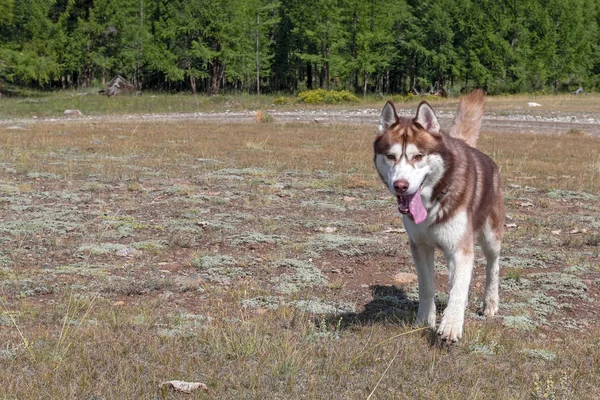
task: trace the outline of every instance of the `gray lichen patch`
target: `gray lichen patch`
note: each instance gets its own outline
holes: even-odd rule
[[[522,315],[515,316],[505,316],[503,323],[505,326],[523,331],[532,331],[536,329],[536,325],[533,320],[531,320],[528,316]]]
[[[204,269],[226,266],[235,265],[236,263],[235,259],[228,255],[224,255],[216,254],[214,255],[202,255],[198,257],[191,262],[193,266],[197,268]]]
[[[536,268],[546,268],[550,266],[545,262],[537,259],[520,257],[518,256],[502,256],[500,262],[504,268],[515,268],[519,269]]]
[[[89,254],[95,256],[103,255],[110,253],[116,253],[120,251],[124,250],[129,247],[125,245],[120,243],[99,243],[97,244],[87,244],[80,246],[77,250],[77,254]]]
[[[553,272],[549,273],[540,273],[530,274],[529,276],[535,283],[541,287],[541,289],[546,291],[550,290],[577,295],[583,295],[588,289],[587,285],[578,277],[574,275],[557,272]]]
[[[46,295],[54,293],[57,289],[59,285],[51,281],[51,279],[45,277],[42,279],[33,279],[29,278],[0,281],[0,293],[6,294],[10,297],[19,297],[17,298],[29,297],[39,295]]]
[[[161,240],[144,240],[146,241],[135,242],[131,244],[131,247],[138,250],[147,251],[152,253],[156,253],[166,249],[167,245],[165,241]]]
[[[339,212],[346,212],[346,207],[332,203],[328,202],[318,201],[312,200],[308,200],[300,203],[301,207],[309,208],[313,208],[326,211]]]
[[[60,235],[64,234],[70,230],[74,230],[81,227],[80,218],[80,212],[62,209],[56,209],[48,207],[44,210],[27,212],[24,216],[16,220],[0,222],[0,233],[16,235],[48,233]]]
[[[210,282],[226,285],[231,283],[231,280],[251,275],[250,271],[234,265],[238,265],[236,261],[233,257],[226,255],[203,255],[191,261],[191,264],[198,270],[198,274],[201,278]]]
[[[554,313],[558,306],[558,303],[555,297],[549,296],[543,293],[538,291],[531,296],[527,299],[527,303],[532,313],[539,319],[545,322],[545,317],[554,314]]]
[[[62,176],[53,173],[43,172],[32,172],[34,171],[27,173],[27,177],[31,179],[42,179],[55,180],[62,179]]]
[[[221,169],[214,171],[209,175],[216,175],[222,177],[234,177],[251,176],[258,177],[274,175],[275,171],[262,168],[254,167],[250,167],[248,168],[240,168],[242,169],[234,168],[227,168]]]
[[[93,276],[92,277],[104,276],[109,273],[111,267],[108,265],[96,264],[92,264],[84,262],[71,264],[65,265],[60,265],[54,268],[48,269],[44,269],[43,271],[48,274],[65,275]]]
[[[17,187],[12,185],[6,184],[0,184],[0,194],[9,195],[16,195],[20,194],[20,189]]]
[[[337,302],[325,300],[317,298],[306,300],[296,300],[289,303],[298,309],[312,314],[327,315],[336,315],[355,312],[355,305],[343,302]]]
[[[524,349],[523,352],[524,353],[529,357],[539,359],[550,362],[555,360],[557,356],[556,357],[556,353],[547,350],[541,349]]]
[[[200,314],[184,313],[174,313],[167,316],[165,322],[157,325],[158,329],[157,334],[162,337],[166,338],[177,337],[194,337],[202,330],[206,329],[212,318]]]
[[[515,291],[521,293],[525,290],[528,290],[531,286],[531,281],[525,278],[513,279],[514,278],[503,277],[500,281],[500,286],[501,290],[511,292]]]
[[[592,200],[598,197],[592,194],[581,191],[575,191],[556,189],[552,189],[546,194],[550,198],[556,199],[577,200]]]
[[[489,343],[474,343],[469,346],[469,352],[476,354],[482,354],[488,356],[493,356],[498,354],[501,352],[502,348],[497,342],[493,341]]]
[[[269,235],[256,232],[249,232],[240,235],[232,236],[231,239],[231,243],[234,245],[249,244],[274,244],[279,243],[288,239],[282,235]]]
[[[285,304],[282,297],[270,296],[260,296],[241,300],[242,307],[257,309],[263,309],[276,310]]]
[[[308,243],[309,252],[318,255],[322,252],[327,251],[335,251],[344,256],[355,256],[365,254],[368,252],[365,247],[376,243],[375,239],[333,234],[320,234],[311,237]]]
[[[322,285],[327,283],[327,279],[317,267],[309,259],[308,261],[293,259],[286,259],[273,264],[273,268],[289,270],[292,272],[290,273],[285,273],[273,279],[276,284],[275,289],[280,292],[287,293],[293,293],[307,287],[312,287]]]

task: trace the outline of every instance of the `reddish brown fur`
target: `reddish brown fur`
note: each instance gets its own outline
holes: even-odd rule
[[[484,111],[484,104],[485,92],[480,89],[476,89],[461,98],[455,118],[451,127],[449,128],[448,133],[451,136],[462,140],[470,146],[475,148],[478,139]]]
[[[405,148],[408,143],[414,144],[425,154],[436,153],[442,157],[446,171],[444,175],[434,188],[432,198],[440,198],[441,211],[438,215],[436,222],[441,223],[449,220],[461,210],[467,209],[474,230],[478,231],[489,217],[491,226],[500,239],[502,237],[504,218],[504,209],[502,195],[499,183],[498,168],[491,158],[473,147],[476,143],[483,114],[484,91],[476,90],[461,99],[458,110],[449,134],[432,134],[426,131],[413,119],[401,118],[385,132],[377,136],[374,143],[375,155],[384,154],[394,144],[401,144]]]

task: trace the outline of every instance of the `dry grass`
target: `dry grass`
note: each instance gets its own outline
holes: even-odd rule
[[[159,392],[158,385],[169,378],[205,382],[211,390],[185,398],[368,398],[477,398],[598,398],[600,394],[600,330],[588,313],[581,319],[577,313],[598,309],[597,284],[597,227],[561,247],[549,230],[580,228],[573,219],[559,219],[557,215],[592,216],[589,225],[594,227],[598,201],[566,203],[545,196],[549,190],[573,191],[578,197],[600,192],[600,139],[577,135],[543,136],[485,133],[480,148],[493,156],[501,167],[507,194],[507,208],[520,227],[507,232],[506,254],[516,259],[517,251],[538,251],[544,268],[570,268],[580,272],[589,289],[583,295],[576,280],[571,296],[588,296],[591,300],[579,307],[574,297],[559,297],[557,288],[546,290],[565,306],[559,318],[588,321],[587,329],[566,329],[550,316],[530,331],[505,327],[500,318],[487,322],[469,316],[463,341],[449,349],[432,341],[431,332],[410,326],[411,313],[368,312],[363,306],[375,303],[367,286],[391,280],[398,268],[412,272],[404,235],[387,236],[380,231],[399,222],[372,166],[372,129],[354,126],[289,125],[278,124],[222,125],[159,122],[155,123],[32,125],[29,131],[2,132],[1,210],[4,220],[36,220],[39,225],[2,233],[0,276],[0,398],[138,398],[183,397]],[[357,305],[357,315],[328,318],[302,311],[293,302],[317,297],[330,303],[341,299]],[[305,286],[289,294],[274,292],[276,274],[304,280]],[[110,247],[77,251],[95,241],[139,248],[140,255],[115,256]],[[523,285],[534,280],[527,267],[511,266],[508,279]],[[313,287],[303,275],[314,265],[327,273],[328,283]],[[197,269],[193,264],[199,255],[212,257],[214,268]],[[52,225],[35,215],[35,206],[58,215]],[[502,298],[519,310],[531,308],[525,300],[511,302],[511,294],[503,290]],[[280,261],[287,259],[311,259],[304,270]],[[256,308],[242,306],[247,299],[261,299]],[[325,226],[336,226],[336,234],[322,234]],[[536,208],[520,205],[527,194]]]
[[[214,96],[183,94],[169,94],[148,92],[141,96],[118,96],[110,98],[97,94],[97,89],[91,89],[87,91],[77,92],[70,91],[48,92],[29,91],[20,93],[17,97],[5,97],[0,104],[0,119],[26,117],[63,117],[63,112],[67,109],[78,109],[85,115],[104,115],[162,113],[181,113],[252,110],[343,109],[382,108],[382,100],[378,95],[363,97],[359,103],[324,104],[314,105],[299,103],[294,96],[290,96],[289,101],[281,101],[282,97],[277,95],[222,95]],[[588,113],[596,114],[600,106],[600,94],[593,94],[576,96],[568,94],[553,95],[531,94],[488,96],[486,110],[490,114],[519,114],[523,113],[565,115],[584,115]],[[396,99],[397,107],[414,110],[417,104],[423,100],[433,103],[437,109],[454,112],[458,103],[458,96],[445,99],[432,96],[414,96],[410,97],[389,95],[384,98]],[[542,107],[528,108],[527,102],[538,102]]]
[[[5,372],[1,378],[3,398],[30,398],[38,396],[48,398],[158,398],[158,385],[166,379],[179,379],[205,382],[212,391],[208,394],[198,394],[193,398],[315,398],[364,399],[373,390],[376,398],[416,397],[421,398],[530,398],[536,390],[547,391],[546,380],[556,382],[555,391],[566,390],[570,395],[563,398],[597,398],[600,363],[596,330],[576,335],[554,335],[542,339],[516,333],[493,323],[467,327],[463,342],[470,344],[447,348],[431,345],[429,332],[391,323],[352,326],[343,329],[336,325],[287,308],[261,315],[228,308],[218,296],[229,297],[226,293],[216,292],[210,300],[210,322],[187,335],[174,337],[157,335],[164,327],[178,328],[177,321],[165,315],[165,306],[154,300],[148,300],[143,304],[123,307],[100,303],[80,322],[71,315],[74,326],[69,336],[61,342],[60,333],[66,298],[59,299],[56,313],[49,313],[47,308],[24,303],[17,310],[19,327],[25,332],[33,352],[21,352],[11,360],[0,359],[0,364]],[[523,348],[543,349],[556,355],[557,362],[541,362],[524,353]],[[9,349],[22,345],[21,339],[7,327],[2,339]]]
[[[7,131],[0,138],[0,145],[4,150],[6,162],[10,162],[19,173],[42,171],[64,176],[70,179],[83,179],[89,174],[97,174],[102,181],[114,181],[137,178],[130,166],[153,169],[175,177],[188,178],[195,159],[213,159],[238,168],[270,168],[273,173],[292,170],[310,171],[325,170],[335,173],[348,172],[339,182],[327,182],[327,186],[339,183],[349,188],[363,188],[375,185],[379,179],[372,173],[372,132],[361,126],[318,126],[302,124],[278,124],[269,127],[237,124],[229,125],[213,125],[194,122],[176,123],[157,122],[150,123],[113,124],[109,123],[32,125],[27,132]],[[586,190],[596,194],[600,189],[600,139],[593,137],[570,135],[554,136],[515,134],[486,134],[481,137],[479,148],[494,158],[500,166],[504,180],[521,184],[532,184],[541,189],[559,187],[566,190]],[[68,156],[66,164],[53,162]]]

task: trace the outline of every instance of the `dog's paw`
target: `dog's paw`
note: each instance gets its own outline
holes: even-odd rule
[[[428,308],[419,308],[417,315],[416,322],[417,325],[426,326],[433,328],[435,328],[436,322],[436,311],[435,306]]]
[[[496,297],[496,299],[489,298],[485,298],[483,304],[483,306],[481,310],[481,314],[485,317],[487,318],[491,318],[498,312],[499,308],[499,301]]]
[[[457,342],[462,336],[464,319],[456,316],[443,316],[439,327],[438,328],[437,333],[441,340],[453,342]]]

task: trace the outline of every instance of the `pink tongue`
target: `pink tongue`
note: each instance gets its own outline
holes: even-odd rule
[[[416,224],[420,224],[425,220],[427,216],[427,212],[422,202],[420,194],[420,187],[415,194],[409,196],[409,210],[412,215],[414,220]]]

